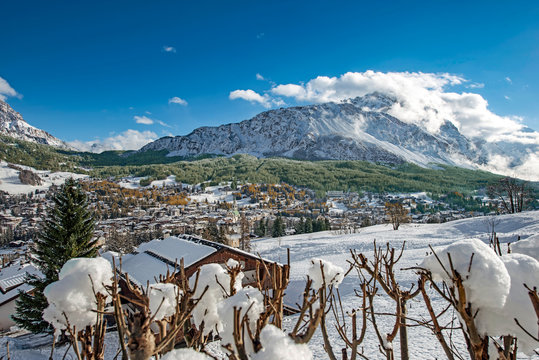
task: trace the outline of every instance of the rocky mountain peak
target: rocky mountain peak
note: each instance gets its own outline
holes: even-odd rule
[[[4,101],[0,100],[0,134],[12,137],[16,139],[63,148],[68,148],[67,144],[46,132],[46,131],[36,128],[26,122],[21,115],[17,112],[8,104]]]

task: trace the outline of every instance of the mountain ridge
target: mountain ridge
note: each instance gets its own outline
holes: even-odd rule
[[[432,163],[440,163],[468,167],[486,164],[487,159],[478,147],[478,143],[462,135],[452,123],[447,121],[442,125],[438,134],[431,133],[417,125],[404,122],[387,113],[387,110],[397,102],[396,98],[380,93],[372,93],[361,97],[345,100],[340,103],[332,102],[314,105],[299,106],[265,111],[248,120],[214,127],[201,127],[184,136],[164,137],[142,147],[139,151],[156,150],[169,150],[169,156],[195,156],[205,154],[210,154],[230,156],[235,154],[244,153],[260,157],[279,156],[304,160],[361,160],[387,164],[399,164],[405,162],[411,162],[425,167]]]
[[[49,145],[67,150],[69,147],[65,142],[55,137],[43,130],[37,128],[27,123],[23,118],[21,114],[16,111],[8,104],[0,99],[0,134],[12,137],[16,139],[42,144]]]

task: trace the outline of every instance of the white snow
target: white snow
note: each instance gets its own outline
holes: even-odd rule
[[[327,205],[329,209],[329,213],[332,214],[341,214],[347,211],[348,209],[342,202],[336,201],[332,201],[328,200]]]
[[[539,261],[539,234],[528,237],[527,239],[521,240],[511,244],[511,251],[515,253],[519,253],[527,255],[532,257]]]
[[[157,321],[175,314],[177,305],[182,295],[181,290],[176,285],[169,283],[158,283],[150,285],[148,297],[149,297],[149,308],[152,315],[155,319]]]
[[[205,188],[203,193],[195,194],[189,196],[191,201],[196,202],[194,201],[201,203],[206,202],[211,203],[215,203],[219,201],[233,202],[234,198],[231,191],[227,192],[222,190],[224,188],[221,186],[209,186]]]
[[[187,267],[215,252],[215,248],[201,244],[171,236],[163,240],[156,239],[146,243],[141,244],[137,249],[137,254],[124,259],[122,266],[122,271],[127,272],[133,281],[140,285],[145,285],[148,281],[153,284],[160,274],[166,274],[167,270],[173,271],[175,262],[179,266],[181,259],[184,258],[184,266]],[[169,263],[163,261],[157,257],[164,259]]]
[[[118,183],[119,186],[123,188],[132,189],[137,189],[141,187],[139,182],[145,177],[126,177],[121,179]]]
[[[453,267],[461,276],[466,293],[466,301],[473,304],[473,310],[486,308],[501,309],[504,305],[510,289],[511,280],[502,260],[490,247],[477,238],[459,240],[442,250],[435,251],[436,254],[429,255],[419,266],[431,271],[435,281],[443,281],[450,285],[453,277],[450,264],[452,263]]]
[[[433,254],[429,256],[420,265],[432,271],[434,277],[451,285],[447,271],[451,272],[447,255],[451,253],[451,258],[454,268],[464,279],[463,284],[466,290],[467,301],[471,303],[473,311],[477,311],[476,320],[477,329],[482,335],[497,336],[511,335],[518,337],[520,350],[530,356],[539,344],[517,325],[514,319],[518,319],[521,325],[531,333],[535,333],[537,329],[537,321],[535,312],[524,284],[531,288],[539,286],[539,262],[530,256],[516,253],[499,256],[490,248],[478,239],[460,240],[440,251],[436,252],[445,269],[445,271]],[[473,252],[473,261],[470,267],[470,259]]]
[[[210,357],[202,353],[196,351],[190,348],[183,349],[175,349],[165,354],[160,360],[211,360]]]
[[[166,178],[167,179],[159,180],[155,180],[150,183],[149,187],[155,187],[160,188],[174,186],[178,184],[176,180],[176,176],[175,175],[171,175]]]
[[[248,325],[253,335],[256,331],[257,325],[257,321],[261,313],[264,312],[264,299],[263,295],[258,289],[248,286],[248,287],[241,289],[234,295],[225,299],[219,304],[218,313],[222,323],[222,327],[219,333],[223,345],[231,344],[234,349],[236,349],[233,333],[234,329],[234,308],[240,310],[240,319],[243,319],[246,314],[249,320]],[[246,341],[246,350],[249,354],[254,352],[249,341]]]
[[[501,311],[490,311],[486,309],[479,311],[477,319],[478,329],[484,333],[494,336],[512,335],[517,337],[520,350],[530,356],[534,349],[539,347],[539,343],[526,334],[516,323],[514,319],[516,318],[523,327],[530,333],[537,333],[538,327],[536,315],[524,284],[531,288],[535,287],[539,288],[539,262],[531,257],[521,254],[509,254],[501,256],[501,258],[511,278],[510,292],[504,305]]]
[[[288,335],[278,328],[272,325],[267,325],[262,329],[260,336],[261,344],[263,348],[260,352],[253,354],[252,359],[255,360],[286,360],[290,359],[299,360],[309,360],[313,358],[313,354],[307,345],[303,344],[296,344]]]
[[[262,257],[279,262],[287,260],[287,249],[290,249],[291,263],[290,284],[284,301],[288,304],[302,303],[300,297],[313,258],[320,258],[344,269],[348,269],[349,248],[364,253],[368,258],[372,258],[374,238],[381,247],[388,241],[392,247],[401,248],[403,241],[407,242],[402,258],[397,267],[397,279],[403,288],[408,288],[418,280],[414,271],[400,270],[421,264],[429,250],[428,245],[432,245],[437,254],[447,246],[464,239],[476,238],[487,244],[489,235],[484,223],[484,216],[439,224],[411,224],[401,226],[398,231],[393,231],[390,225],[379,225],[362,228],[361,233],[341,235],[330,231],[282,237],[279,242],[274,239],[253,240],[253,244]],[[252,357],[256,360],[279,359],[310,359],[309,351],[314,359],[328,359],[319,330],[305,349],[305,357],[301,357],[299,349],[289,350],[288,346],[299,346],[290,341],[282,331],[266,326],[261,336],[264,349]],[[539,233],[539,211],[499,216],[500,223],[496,227],[497,235],[503,243],[514,242],[519,235],[524,241]],[[441,359],[446,357],[431,331],[421,327],[409,327],[410,359]],[[207,309],[227,296],[216,282],[216,276],[225,289],[229,288],[230,279],[222,267],[215,265],[202,273],[196,297],[200,295],[207,283],[215,294],[205,297],[203,304]],[[12,360],[31,359],[48,359],[50,348],[34,349],[23,349],[10,338],[1,338],[0,343],[0,356],[5,354],[5,341],[11,341],[11,356]],[[359,283],[357,275],[350,273],[338,287],[346,312],[361,306],[354,292]],[[507,262],[519,261],[518,269],[522,269],[530,263],[514,259],[520,255],[514,254],[507,258],[501,257],[511,279],[509,294],[503,308],[496,312],[502,313],[507,305],[512,302],[515,283],[514,278],[532,282],[512,271]],[[378,347],[378,340],[370,326],[363,344],[365,357],[376,359],[381,357]],[[409,318],[429,318],[422,301],[417,298],[409,302]],[[376,297],[376,309],[380,311],[394,311],[394,304],[384,295]],[[112,332],[107,335],[106,353],[113,357],[117,350],[116,333]],[[380,316],[379,323],[382,333],[390,332],[395,318]],[[339,354],[343,344],[338,335],[331,330],[329,335],[331,343]],[[464,341],[459,333],[455,332],[452,337],[462,354],[467,357]],[[290,330],[298,317],[293,316],[284,318],[284,328]],[[438,298],[432,297],[433,304],[438,312],[446,304]],[[208,314],[207,321],[213,316],[213,326],[220,321],[216,307],[213,314]],[[399,357],[399,336],[392,341],[397,360]],[[66,347],[55,350],[54,359],[61,359]],[[532,270],[525,270],[532,279],[537,272]],[[202,313],[198,315],[199,322],[206,315]],[[330,320],[327,329],[333,329],[333,324]],[[515,298],[525,300],[518,293]],[[235,286],[239,292],[241,282]],[[528,359],[520,354],[519,359]]]
[[[50,284],[45,288],[44,293],[50,305],[44,311],[44,319],[53,325],[57,332],[67,328],[67,320],[70,326],[80,330],[89,325],[94,325],[96,321],[96,300],[94,292],[99,294],[108,295],[105,286],[110,286],[112,283],[113,272],[109,262],[103,258],[98,257],[96,258],[75,258],[68,261],[62,268],[59,274],[59,280]]]
[[[87,178],[88,175],[79,174],[67,172],[54,172],[42,170],[37,170],[31,167],[15,164],[16,166],[26,170],[29,170],[37,174],[42,179],[42,184],[37,186],[22,184],[19,178],[19,170],[8,167],[8,163],[4,161],[0,161],[0,191],[4,191],[12,195],[32,193],[37,190],[46,190],[53,185],[61,185],[69,178],[78,179]]]
[[[378,225],[362,228],[360,233],[343,235],[329,231],[323,232],[282,237],[279,242],[274,239],[253,240],[252,244],[263,258],[281,262],[286,260],[287,249],[290,249],[291,263],[290,284],[286,292],[285,303],[291,305],[301,302],[301,296],[312,258],[321,258],[345,269],[350,265],[346,261],[350,259],[349,250],[353,249],[364,254],[371,259],[373,254],[373,240],[376,240],[378,246],[385,246],[386,242],[398,250],[406,240],[406,246],[402,257],[397,267],[397,279],[403,288],[408,288],[418,280],[414,271],[400,270],[406,268],[418,266],[430,251],[428,244],[432,245],[437,253],[447,246],[463,239],[476,238],[488,244],[489,234],[484,222],[484,217],[478,217],[437,224],[404,224],[396,232],[388,225]],[[507,249],[506,243],[512,242],[512,250],[519,235],[523,240],[539,233],[539,210],[515,214],[498,216],[499,222],[496,226],[496,233],[502,243],[502,251]],[[411,359],[439,359],[446,358],[443,351],[433,334],[428,330],[421,327],[412,327],[408,329]],[[338,287],[346,312],[357,308],[361,305],[353,290],[359,287],[358,276],[351,272]],[[368,358],[375,359],[381,357],[378,347],[378,340],[370,326],[363,344],[365,353]],[[309,344],[315,359],[328,359],[324,350],[321,333],[317,331]],[[429,318],[421,299],[415,298],[409,305],[409,317],[414,318]],[[379,311],[394,311],[394,303],[385,296],[380,296],[375,299]],[[382,332],[391,332],[394,318],[381,316],[378,322]],[[344,345],[338,335],[330,330],[330,340],[338,353]],[[467,354],[463,338],[458,333],[454,333],[453,338],[462,354]],[[442,310],[445,303],[433,296],[433,304],[438,311]],[[396,357],[399,358],[399,336],[392,341]],[[296,321],[295,317],[284,318],[288,330]],[[520,355],[518,359],[529,359]],[[333,326],[331,320],[328,329]]]
[[[312,266],[309,268],[308,273],[309,278],[313,280],[312,286],[314,290],[319,289],[324,286],[331,286],[338,287],[340,283],[344,280],[344,270],[339,266],[334,265],[330,262],[322,259],[315,258],[311,260]]]
[[[200,301],[193,311],[193,319],[196,326],[199,327],[204,323],[204,336],[215,330],[218,332],[222,330],[223,326],[218,310],[218,305],[226,296],[230,295],[230,277],[224,268],[217,264],[209,264],[201,266],[197,286],[194,296],[195,299],[200,299]],[[242,286],[241,277],[237,277],[233,285],[236,290],[240,290]],[[196,278],[196,274],[190,278],[189,283],[191,288],[195,287]]]
[[[157,239],[140,245],[137,249],[137,252],[142,253],[140,252],[150,251],[168,259],[170,262],[179,262],[182,257],[184,260],[184,264],[186,267],[203,258],[215,252],[215,248],[201,244],[179,238],[174,236],[171,236],[162,240]]]

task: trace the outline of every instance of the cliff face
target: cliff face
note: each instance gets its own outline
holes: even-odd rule
[[[42,130],[34,127],[28,124],[19,113],[14,110],[4,101],[0,100],[0,134],[12,137],[20,140],[49,145],[62,148],[68,148],[68,146],[62,141]]]

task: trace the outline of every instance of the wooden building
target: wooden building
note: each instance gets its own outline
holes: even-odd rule
[[[201,266],[212,263],[219,264],[225,267],[226,262],[232,258],[241,264],[244,275],[243,286],[256,286],[257,280],[257,268],[259,278],[264,280],[264,287],[270,287],[271,279],[267,275],[266,267],[271,268],[275,266],[284,267],[284,265],[278,264],[233,247],[203,239],[197,236],[183,234],[185,235],[173,236],[160,240],[154,240],[140,245],[134,254],[125,256],[122,262],[121,272],[129,274],[130,281],[136,285],[145,287],[147,283],[156,283],[160,275],[165,275],[168,271],[173,272],[183,258],[186,278],[191,278]]]

